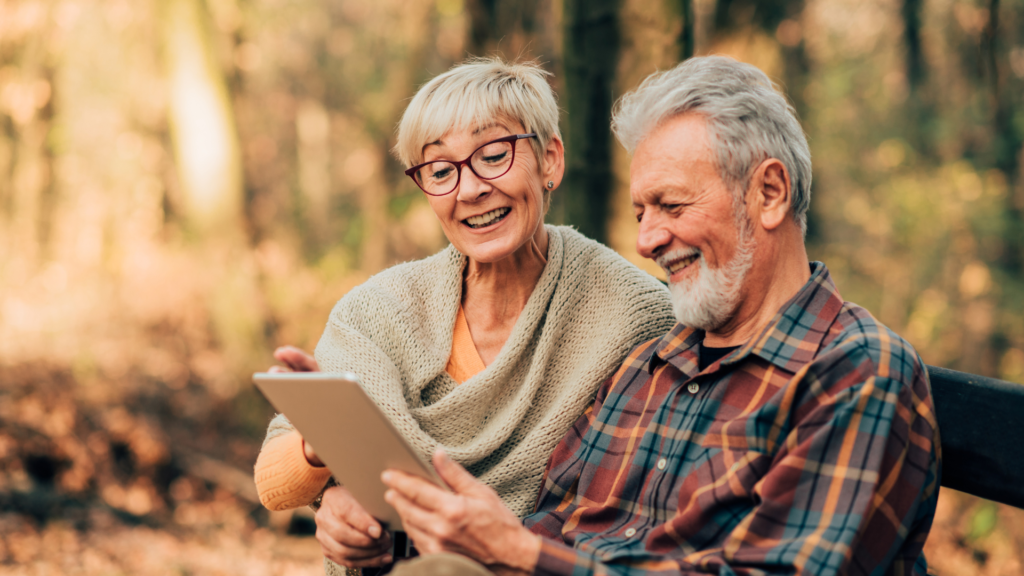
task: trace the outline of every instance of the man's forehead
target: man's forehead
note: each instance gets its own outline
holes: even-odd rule
[[[630,167],[630,191],[635,203],[639,200],[649,201],[656,200],[666,193],[676,193],[691,189],[705,188],[712,180],[720,179],[711,151],[701,134],[690,131],[691,126],[683,125],[674,130],[661,131],[644,140],[634,154]]]

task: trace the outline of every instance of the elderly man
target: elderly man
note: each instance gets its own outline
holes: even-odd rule
[[[694,58],[665,73],[653,76],[620,102],[614,120],[616,135],[633,154],[631,196],[640,228],[637,249],[666,269],[679,322],[667,335],[635,348],[618,372],[602,386],[593,405],[562,440],[549,462],[534,514],[520,522],[491,491],[439,452],[433,461],[452,492],[393,470],[383,474],[389,495],[423,557],[400,565],[395,573],[428,574],[925,574],[922,547],[932,523],[939,485],[938,433],[926,371],[912,347],[857,305],[843,301],[823,263],[809,263],[803,241],[811,178],[809,150],[793,110],[758,69],[723,57]]]

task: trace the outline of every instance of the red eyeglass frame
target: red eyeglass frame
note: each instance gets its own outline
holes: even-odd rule
[[[537,137],[537,133],[529,133],[525,134],[516,134],[496,139],[483,144],[476,149],[466,158],[460,161],[442,159],[438,159],[422,163],[405,170],[405,174],[410,177],[423,192],[431,196],[445,196],[455,191],[460,185],[463,166],[468,166],[473,173],[482,180],[493,180],[505,175],[511,168],[514,163],[516,150],[515,142],[521,139],[533,138]],[[470,161],[479,150],[489,145],[500,142],[512,142],[512,157],[506,170],[499,175],[487,178],[477,173]],[[440,194],[434,194],[427,192],[416,178],[414,173],[421,168],[436,162],[445,162],[455,165],[457,172],[457,179],[455,184],[452,189],[447,192]]]

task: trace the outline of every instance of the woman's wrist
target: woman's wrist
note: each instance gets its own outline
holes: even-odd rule
[[[324,467],[324,463],[318,457],[315,452],[309,444],[308,445],[303,438],[302,443],[303,453],[306,460],[311,466],[316,467]]]

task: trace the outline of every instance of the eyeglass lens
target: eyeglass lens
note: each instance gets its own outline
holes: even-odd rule
[[[476,175],[482,179],[493,179],[503,175],[510,169],[513,158],[513,142],[492,142],[476,150],[469,160],[470,167]],[[415,174],[416,180],[425,192],[432,195],[439,195],[446,194],[454,190],[459,180],[459,170],[457,164],[447,161],[437,161],[422,166]]]

